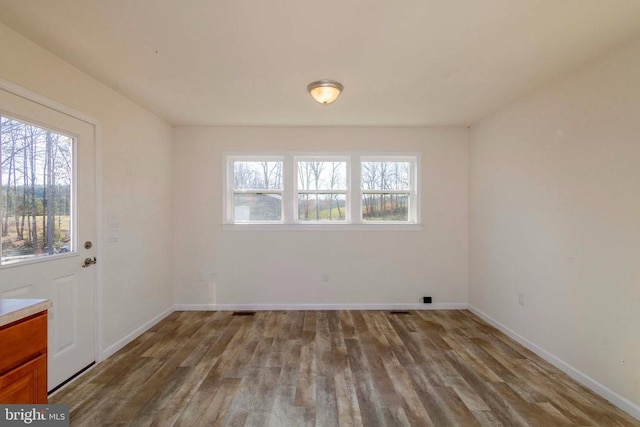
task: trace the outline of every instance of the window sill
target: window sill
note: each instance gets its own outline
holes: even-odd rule
[[[398,224],[377,223],[373,224],[222,224],[223,231],[292,231],[387,231],[400,231],[404,232],[409,231],[420,231],[422,227],[421,224]]]

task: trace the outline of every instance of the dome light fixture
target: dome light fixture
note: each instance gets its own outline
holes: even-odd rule
[[[343,89],[343,85],[337,81],[329,80],[319,80],[311,83],[307,86],[307,90],[315,101],[323,105],[328,105],[335,101],[341,93]]]

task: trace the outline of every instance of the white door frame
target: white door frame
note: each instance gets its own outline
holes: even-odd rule
[[[101,125],[98,119],[83,113],[9,81],[0,78],[0,89],[4,90],[18,96],[87,123],[94,127],[94,137],[96,164],[95,168],[96,200],[96,256],[98,260],[96,271],[96,277],[94,297],[95,322],[94,329],[94,359],[96,364],[102,361],[104,357],[102,345],[103,327],[102,299],[103,283],[103,252],[102,225],[103,221],[102,208],[102,146]]]

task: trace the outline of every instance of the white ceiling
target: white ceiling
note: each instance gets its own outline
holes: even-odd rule
[[[0,21],[172,123],[182,125],[468,125],[554,77],[594,59],[640,32],[640,0],[379,0],[121,0],[0,0]],[[305,90],[308,83],[318,79],[335,79],[345,84],[344,94],[331,106],[315,104]]]

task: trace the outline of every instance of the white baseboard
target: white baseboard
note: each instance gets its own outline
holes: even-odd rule
[[[175,311],[175,306],[171,306],[161,313],[148,321],[113,344],[107,347],[102,353],[100,360],[97,360],[96,363],[105,359],[114,354],[143,333]]]
[[[468,305],[468,309],[473,313],[505,334],[517,342],[530,350],[565,373],[578,382],[591,390],[634,417],[640,420],[640,406],[634,403],[622,396],[616,393],[597,381],[550,353],[520,335],[511,329],[489,316],[472,305]]]
[[[222,311],[245,310],[259,311],[272,310],[342,310],[467,310],[467,303],[439,303],[431,304],[409,303],[366,303],[362,304],[352,303],[342,303],[338,304],[176,304],[175,311]]]

